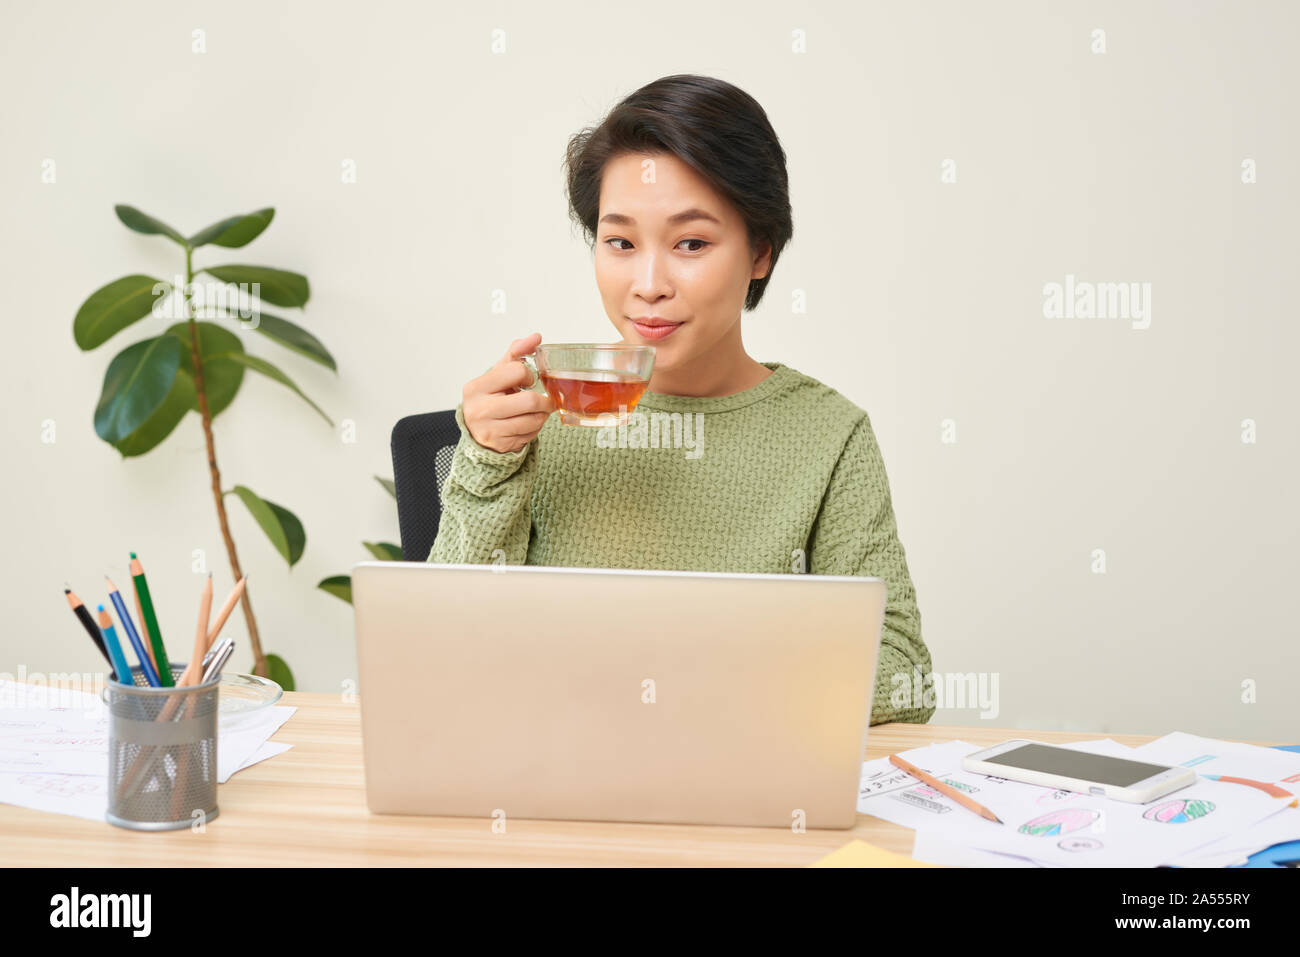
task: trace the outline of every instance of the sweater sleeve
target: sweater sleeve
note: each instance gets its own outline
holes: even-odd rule
[[[514,452],[499,452],[479,445],[470,434],[464,421],[462,405],[457,405],[455,417],[462,433],[454,452],[452,465],[441,491],[442,508],[439,530],[427,560],[431,563],[487,564],[502,558],[506,564],[525,564],[531,535],[531,495],[537,472],[538,441],[535,437],[528,445]]]
[[[931,669],[931,656],[922,638],[920,616],[903,546],[899,540],[884,462],[868,418],[865,412],[848,439],[834,470],[810,536],[808,548],[808,569],[813,574],[879,577],[887,583],[887,600],[873,698],[871,724],[893,721],[927,723],[936,709],[914,699],[914,669],[919,669],[923,684]]]

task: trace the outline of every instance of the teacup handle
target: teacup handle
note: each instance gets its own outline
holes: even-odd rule
[[[535,353],[520,357],[520,361],[533,373],[533,381],[531,385],[524,387],[528,390],[533,391],[546,392],[545,388],[541,383],[541,379],[539,370],[535,362]]]

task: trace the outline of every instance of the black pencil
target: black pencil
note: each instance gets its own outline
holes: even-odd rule
[[[111,673],[116,675],[111,658],[104,644],[102,635],[99,628],[82,601],[70,588],[65,587],[65,595],[70,606],[89,634],[100,652],[108,663]],[[118,680],[125,680],[122,676],[118,676]]]

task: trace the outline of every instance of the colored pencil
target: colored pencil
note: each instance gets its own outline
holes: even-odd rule
[[[97,648],[112,668],[116,671],[116,665],[105,646],[102,634],[83,602],[69,587],[65,587],[65,596],[70,606],[85,629],[89,633]]]
[[[110,598],[118,614],[119,618],[138,659],[149,685],[153,687],[161,687],[160,679],[151,662],[124,602],[116,585],[105,575],[110,590]]]
[[[931,787],[984,818],[999,824],[1004,824],[991,810],[954,788],[908,762],[904,759],[897,755],[890,755],[889,759],[891,763],[924,782]]]
[[[102,604],[97,606],[99,626],[102,630],[103,637],[116,675],[116,680],[123,684],[134,684],[130,667],[118,640],[110,617]]]
[[[140,627],[144,629],[144,618],[142,608],[140,602],[138,590],[133,584],[133,593],[136,611],[136,616],[135,620],[141,623]],[[157,662],[152,648],[149,641],[145,640],[144,645],[155,671],[157,671]]]
[[[142,565],[135,552],[130,552],[130,570],[142,610],[142,627],[146,631],[153,653],[155,666],[163,687],[171,687],[175,684],[171,671],[152,599]]]

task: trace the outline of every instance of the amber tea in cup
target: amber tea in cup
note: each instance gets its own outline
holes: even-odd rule
[[[533,370],[553,402],[563,424],[604,427],[621,425],[625,422],[648,387],[655,355],[655,347],[636,345],[557,344],[540,346],[534,354],[524,360]]]

